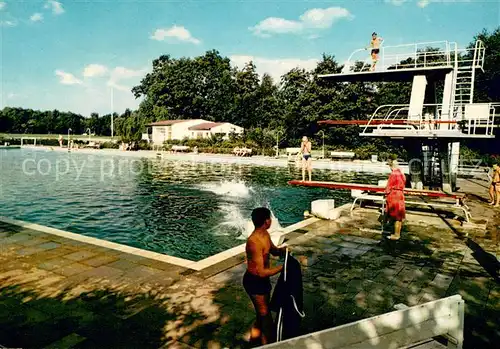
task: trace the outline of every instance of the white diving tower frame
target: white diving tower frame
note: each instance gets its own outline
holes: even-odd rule
[[[380,105],[366,122],[360,123],[361,136],[419,140],[424,143],[434,139],[440,145],[442,161],[442,189],[449,192],[455,189],[459,157],[459,140],[464,139],[495,139],[496,118],[500,115],[500,103],[474,103],[474,85],[477,68],[484,72],[484,62],[486,49],[482,41],[477,40],[472,48],[459,49],[457,43],[445,41],[428,42],[381,47],[379,58],[375,71],[370,71],[371,63],[370,58],[363,63],[356,64],[355,58],[363,52],[366,58],[367,52],[364,48],[352,52],[341,73],[319,75],[319,77],[335,81],[352,82],[413,81],[409,104]],[[437,88],[436,83],[443,81],[441,101],[437,101]],[[434,95],[433,100],[425,102],[426,95]],[[428,86],[435,92],[427,91]]]

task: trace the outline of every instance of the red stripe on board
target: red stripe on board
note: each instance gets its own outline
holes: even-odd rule
[[[365,125],[369,123],[371,125],[376,125],[395,124],[399,125],[404,124],[414,125],[423,124],[456,124],[457,121],[444,120],[438,121],[422,121],[400,120],[393,120],[389,121],[385,120],[372,120],[370,123],[369,120],[323,120],[318,122],[318,124],[339,125]]]
[[[354,189],[372,192],[384,192],[386,188],[375,185],[363,184],[349,183],[327,182],[321,182],[317,181],[305,182],[298,180],[292,180],[287,183],[290,185],[302,186],[311,187],[318,187],[330,189]],[[409,189],[404,189],[404,194],[408,195],[417,196],[440,197],[454,198],[455,199],[460,198],[464,198],[466,194],[449,194],[444,192],[438,191],[425,190]]]

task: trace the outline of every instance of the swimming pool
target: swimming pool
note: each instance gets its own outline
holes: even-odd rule
[[[317,199],[334,198],[337,206],[349,201],[349,192],[289,186],[286,181],[302,176],[296,166],[276,167],[234,164],[198,163],[187,161],[170,161],[113,155],[70,153],[29,149],[9,150],[0,150],[0,215],[173,256],[197,261],[243,243],[249,228],[250,213],[253,208],[263,205],[270,208],[280,226],[284,227],[303,220],[303,211],[310,209],[310,202]],[[376,183],[380,176],[322,170],[315,170],[313,174],[315,180],[372,183]]]

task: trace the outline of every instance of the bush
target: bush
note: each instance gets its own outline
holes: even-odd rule
[[[107,142],[101,143],[101,149],[119,149],[119,144],[114,142],[108,141]]]
[[[199,153],[214,154],[232,154],[233,150],[233,148],[228,148],[210,147],[202,147],[197,149]]]
[[[357,159],[364,160],[371,159],[371,155],[377,155],[379,154],[379,150],[377,146],[373,144],[368,144],[355,149],[355,154]]]

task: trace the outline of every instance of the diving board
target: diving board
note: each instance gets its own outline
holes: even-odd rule
[[[332,182],[316,181],[310,181],[292,180],[287,183],[291,185],[313,187],[317,187],[329,189],[350,190],[359,190],[371,192],[384,192],[386,188],[376,185],[365,184],[349,183]],[[463,200],[467,196],[463,193],[447,193],[442,191],[424,190],[405,188],[403,192],[406,195],[419,196],[450,198]]]
[[[338,73],[318,75],[318,78],[328,79],[329,80],[339,82],[397,82],[412,81],[415,76],[425,75],[429,81],[435,81],[442,80],[449,72],[453,71],[453,65],[445,65],[447,66],[431,67],[423,67],[399,69],[389,69],[377,71],[364,71],[360,72]]]
[[[454,202],[433,201],[435,202],[423,201],[417,201],[405,200],[405,205],[411,205],[435,207],[449,209],[456,209],[460,210],[464,213],[464,217],[467,222],[471,221],[471,215],[469,207],[465,204],[466,195],[463,193],[447,193],[442,191],[410,189],[411,188],[406,188],[402,191],[406,196],[423,197],[434,199],[452,199]],[[385,187],[377,185],[350,183],[329,182],[311,181],[311,182],[296,180],[288,181],[288,184],[292,185],[323,188],[336,190],[351,190],[351,192],[359,192],[354,197],[356,198],[351,206],[351,212],[354,207],[356,201],[360,199],[365,200],[380,201],[384,206],[385,200],[385,196],[367,195],[363,195],[364,192],[385,193]]]

